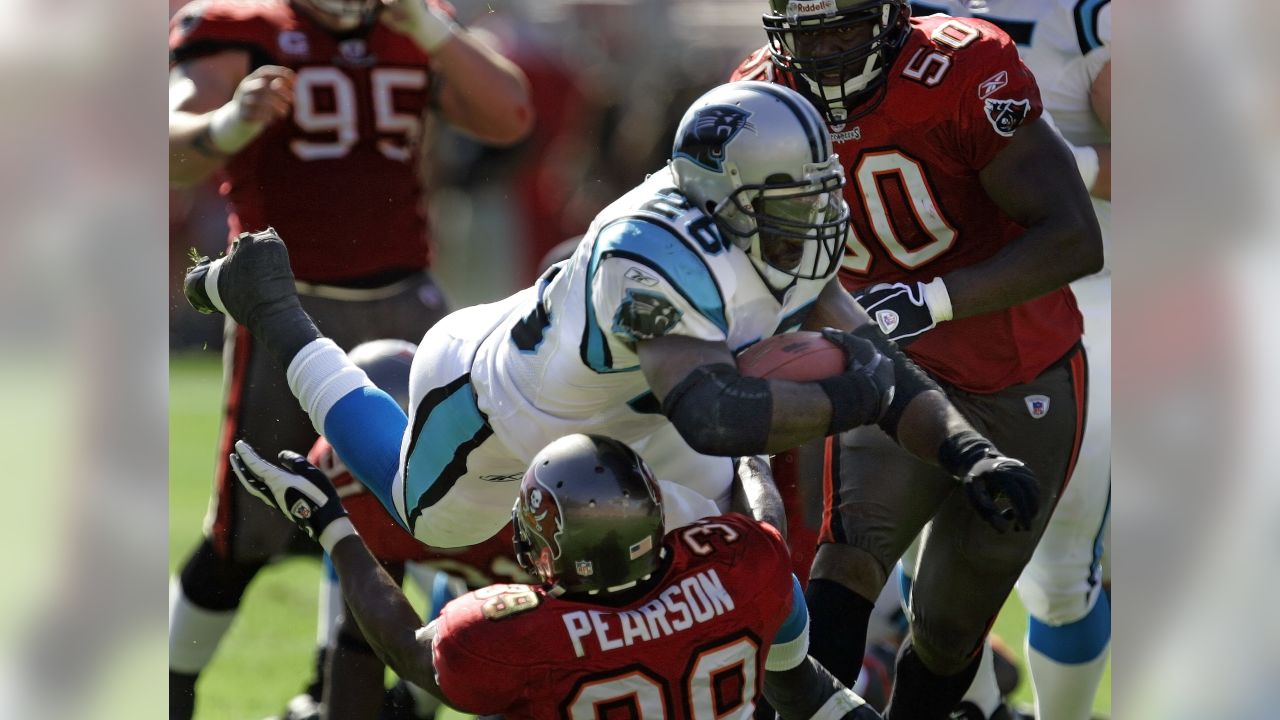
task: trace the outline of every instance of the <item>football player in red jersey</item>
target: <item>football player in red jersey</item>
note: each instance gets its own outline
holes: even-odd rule
[[[229,205],[231,234],[274,226],[307,239],[295,247],[291,264],[305,305],[342,347],[389,336],[417,341],[446,310],[440,293],[426,271],[429,261],[428,235],[421,200],[419,151],[425,113],[430,112],[485,141],[505,145],[522,139],[533,123],[526,81],[518,69],[455,25],[450,8],[433,0],[200,0],[177,12],[170,26],[170,182],[186,186],[217,174]],[[282,371],[242,328],[228,322],[224,351],[226,392],[213,497],[203,542],[184,564],[172,593],[170,619],[171,716],[189,718],[194,702],[194,684],[229,625],[243,593],[259,568],[284,550],[294,528],[245,498],[224,462],[235,438],[247,438],[265,451],[311,446],[317,435],[293,400]]]
[[[325,475],[294,453],[281,453],[282,467],[266,462],[241,440],[230,462],[249,491],[299,524],[331,553],[349,606],[374,647],[394,670],[462,711],[516,718],[594,718],[623,712],[627,717],[750,719],[762,692],[786,719],[871,719],[880,717],[807,655],[807,614],[799,586],[791,574],[788,549],[775,527],[734,514],[715,516],[665,533],[661,492],[646,464],[627,445],[603,436],[568,435],[539,452],[525,474],[513,512],[515,552],[522,565],[541,580],[541,585],[492,585],[446,604],[440,618],[425,627],[394,582],[380,567],[353,528]]]
[[[1006,33],[981,20],[940,16],[912,19],[905,0],[771,0],[763,21],[769,43],[742,63],[733,78],[772,81],[800,90],[825,116],[849,181],[843,190],[853,216],[841,277],[887,336],[909,346],[905,352],[937,381],[969,421],[1004,452],[1022,459],[1040,480],[1043,503],[1052,508],[1074,464],[1085,420],[1086,381],[1080,340],[1082,321],[1068,282],[1101,269],[1102,247],[1097,221],[1067,145],[1041,118],[1041,99],[1034,79]],[[914,459],[872,427],[846,432],[832,447],[824,540],[814,561],[807,597],[814,620],[814,654],[848,685],[856,678],[869,613],[891,566],[930,519],[912,598],[911,636],[900,655],[889,717],[944,718],[969,684],[983,637],[1035,547],[1050,513],[1041,512],[1028,530],[1005,535],[977,518],[943,473]]]

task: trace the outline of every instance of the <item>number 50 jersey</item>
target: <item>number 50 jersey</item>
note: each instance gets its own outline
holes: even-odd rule
[[[295,99],[290,115],[272,124],[253,142],[231,158],[223,169],[221,191],[230,203],[230,237],[272,226],[289,241],[290,258],[296,278],[305,282],[340,284],[346,281],[421,269],[428,264],[428,246],[418,165],[420,138],[432,80],[427,55],[408,38],[377,22],[365,30],[337,38],[294,9],[288,0],[196,0],[179,11],[171,21],[169,40],[171,66],[226,51],[245,51],[249,57],[249,72],[264,65],[281,65],[296,72]]]
[[[640,596],[612,596],[613,604],[550,596],[544,589],[520,585],[491,586],[448,603],[437,622],[433,651],[438,683],[447,698],[469,712],[524,719],[664,718],[668,720],[748,720],[760,695],[769,647],[786,621],[784,636],[799,634],[792,624],[803,626],[803,598],[790,573],[789,551],[776,530],[738,515],[724,515],[669,532],[662,543],[670,561],[659,580]]]

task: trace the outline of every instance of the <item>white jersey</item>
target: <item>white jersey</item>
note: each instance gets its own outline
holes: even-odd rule
[[[665,335],[680,335],[725,344],[735,352],[759,340],[798,327],[828,281],[800,279],[779,299],[768,288],[743,250],[726,241],[706,214],[689,206],[666,168],[600,212],[573,255],[547,271],[535,286],[498,303],[458,311],[429,331],[413,363],[410,432],[402,451],[406,476],[398,499],[418,538],[437,546],[478,530],[480,507],[498,527],[509,515],[517,480],[536,453],[553,440],[571,433],[600,433],[628,443],[650,464],[658,478],[680,483],[721,504],[727,503],[733,472],[731,459],[694,453],[663,414],[640,368],[635,342]],[[430,507],[434,517],[431,523],[416,523],[417,516]],[[449,534],[433,542],[424,532]]]

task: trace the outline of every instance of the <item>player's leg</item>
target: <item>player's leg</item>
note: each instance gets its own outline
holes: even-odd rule
[[[1014,386],[994,395],[977,396],[957,391],[948,392],[955,406],[1004,453],[1023,460],[1035,473],[1041,486],[1041,510],[1030,531],[999,533],[977,515],[964,493],[957,492],[946,500],[925,537],[911,594],[911,635],[900,651],[894,690],[887,718],[946,718],[969,687],[980,664],[983,639],[1033,551],[1078,452],[1083,420],[1084,353],[1075,351],[1028,384]]]
[[[910,455],[876,427],[858,428],[833,441],[828,471],[823,473],[826,502],[822,543],[816,554],[806,594],[811,624],[810,653],[847,686],[854,685],[862,664],[868,623],[876,601],[894,563],[956,485],[946,474]]]
[[[1102,587],[1101,557],[1110,506],[1111,437],[1110,410],[1110,279],[1100,275],[1073,284],[1085,321],[1089,369],[1088,421],[1077,465],[1042,539],[1016,587],[1029,615],[1027,662],[1036,699],[1036,716],[1042,720],[1083,720],[1091,717],[1093,701],[1109,654],[1110,632],[1110,606]]]
[[[187,560],[172,587],[170,610],[171,715],[188,717],[196,678],[210,660],[227,629],[251,580],[271,557],[283,551],[295,529],[292,524],[247,493],[230,472],[226,458],[235,439],[244,438],[271,456],[285,448],[309,447],[316,435],[298,408],[277,365],[243,329],[229,323],[224,350],[224,417],[218,442],[215,471],[215,486],[205,529],[205,540]]]

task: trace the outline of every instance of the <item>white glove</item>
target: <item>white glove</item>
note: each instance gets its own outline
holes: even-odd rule
[[[356,533],[335,489],[326,475],[303,457],[291,451],[282,451],[278,457],[284,468],[264,460],[245,441],[237,441],[230,457],[231,467],[245,488],[264,502],[278,510],[320,543],[326,552],[331,552],[334,545],[343,538]]]

